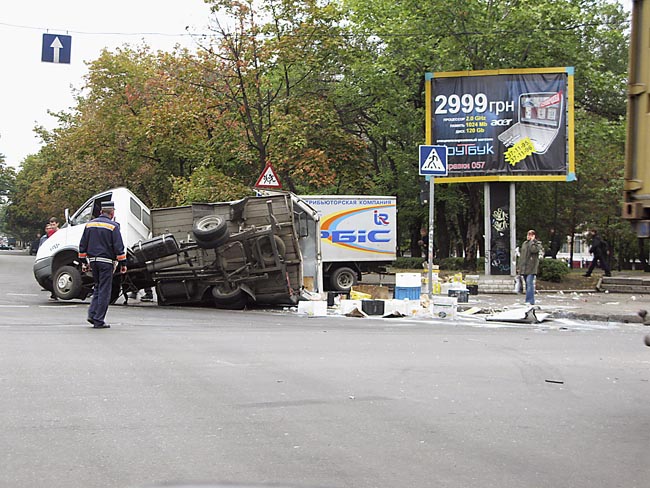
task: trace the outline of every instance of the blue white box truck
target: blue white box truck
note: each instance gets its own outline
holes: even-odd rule
[[[397,202],[395,196],[331,195],[304,195],[299,197],[319,213],[320,221],[322,270],[326,289],[338,291],[348,291],[361,279],[364,272],[383,272],[396,259],[397,241]]]

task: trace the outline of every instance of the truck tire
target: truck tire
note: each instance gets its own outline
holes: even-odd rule
[[[353,286],[357,284],[357,273],[352,269],[348,267],[340,267],[335,270],[330,277],[330,282],[331,288],[335,291],[349,292]]]
[[[215,248],[222,244],[227,240],[228,236],[227,221],[216,215],[210,215],[202,218],[195,222],[193,226],[193,234],[198,246],[208,248]]]
[[[73,266],[61,266],[56,272],[53,281],[53,291],[57,297],[63,300],[69,300],[81,297],[82,287],[82,276],[79,270]]]
[[[212,293],[214,301],[215,307],[220,309],[235,310],[241,310],[245,308],[248,302],[248,295],[245,291],[238,287],[233,290],[226,291],[216,286],[212,288]]]
[[[267,236],[263,236],[258,239],[261,257],[265,265],[271,265],[275,264],[275,259],[272,245],[270,239],[271,235]],[[286,245],[282,239],[278,235],[273,235],[274,240],[280,257],[283,258],[286,252]]]

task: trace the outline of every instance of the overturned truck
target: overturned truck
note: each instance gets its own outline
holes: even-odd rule
[[[129,273],[121,280],[122,293],[155,286],[159,305],[188,304],[211,304],[219,308],[240,309],[251,303],[280,305],[295,304],[305,288],[309,291],[322,291],[322,282],[320,256],[320,233],[317,213],[293,194],[283,193],[260,197],[250,197],[231,202],[193,204],[179,207],[155,209],[151,210],[152,238],[134,244],[127,249]]]

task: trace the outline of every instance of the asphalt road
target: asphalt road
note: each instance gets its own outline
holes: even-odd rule
[[[533,487],[646,488],[650,481],[650,349],[642,345],[637,328],[601,327],[560,330],[529,326],[483,327],[452,323],[300,317],[287,310],[232,312],[201,308],[159,307],[155,305],[113,306],[108,313],[109,330],[92,330],[85,321],[87,302],[51,303],[31,275],[32,256],[0,250],[0,487],[139,487],[174,481],[276,483],[310,487]]]

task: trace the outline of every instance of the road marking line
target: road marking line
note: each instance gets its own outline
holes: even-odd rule
[[[40,305],[37,307],[42,308],[62,308],[62,306],[60,305]],[[62,304],[65,309],[73,308],[77,308],[77,305],[67,305],[69,304],[64,305]]]

